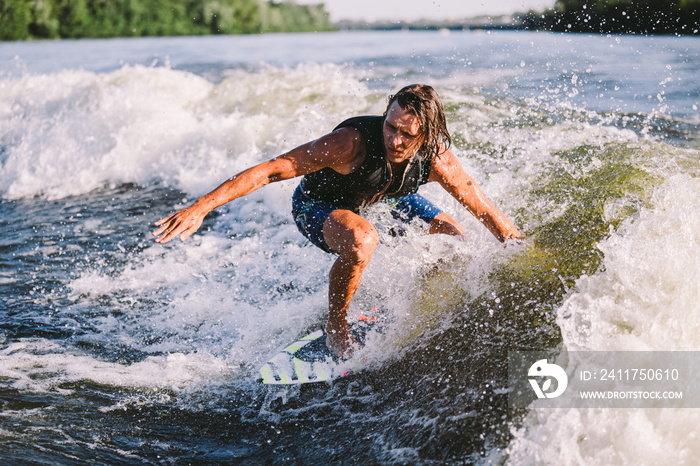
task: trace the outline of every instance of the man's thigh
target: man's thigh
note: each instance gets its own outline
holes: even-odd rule
[[[347,252],[362,250],[372,252],[378,242],[378,234],[374,226],[361,216],[347,209],[337,209],[330,214],[325,221],[323,227],[323,235],[325,242],[333,253],[342,255]]]

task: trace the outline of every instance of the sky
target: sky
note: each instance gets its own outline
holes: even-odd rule
[[[555,0],[297,0],[297,3],[324,3],[332,21],[347,20],[366,20],[370,21],[383,20],[408,21],[420,19],[455,19],[468,18],[483,15],[499,15],[532,10],[541,11],[553,7]]]

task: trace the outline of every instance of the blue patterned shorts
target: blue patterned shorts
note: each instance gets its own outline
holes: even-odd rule
[[[310,198],[303,193],[300,185],[295,190],[292,202],[292,214],[299,231],[316,246],[327,252],[332,252],[323,238],[323,226],[325,221],[332,212],[343,207],[329,202]],[[396,218],[408,223],[414,219],[419,218],[428,224],[443,211],[419,194],[413,194],[400,198],[384,199],[380,201],[389,205],[392,209],[392,215]]]

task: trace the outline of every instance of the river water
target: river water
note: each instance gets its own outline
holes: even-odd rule
[[[700,453],[697,432],[700,415],[695,409],[508,409],[507,355],[510,350],[699,350],[700,342],[700,44],[697,38],[572,35],[526,32],[355,32],[312,34],[57,41],[0,44],[0,455],[8,464],[220,464],[354,463],[405,464],[693,464]],[[257,381],[257,369],[281,347],[325,322],[327,274],[333,258],[305,242],[289,216],[295,181],[274,184],[219,209],[188,242],[156,245],[150,235],[153,222],[208,191],[238,171],[322,135],[348,116],[382,113],[388,94],[413,81],[433,84],[444,99],[456,155],[486,193],[528,238],[523,244],[503,246],[440,189],[428,184],[422,192],[467,227],[468,241],[425,236],[417,226],[401,237],[383,236],[350,313],[379,305],[388,323],[383,335],[369,339],[363,352],[368,369],[332,383],[286,388],[264,386]],[[367,215],[380,226],[392,223],[378,208]]]

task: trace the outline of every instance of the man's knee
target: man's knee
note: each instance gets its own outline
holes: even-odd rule
[[[379,237],[377,231],[372,225],[367,224],[365,225],[356,227],[352,230],[348,241],[347,248],[342,254],[348,256],[353,260],[361,263],[368,263],[379,241]]]
[[[360,263],[365,263],[369,261],[379,241],[379,237],[376,229],[368,222],[364,219],[353,213],[345,211],[335,211],[326,221],[323,232],[325,241],[333,252],[350,261]]]

